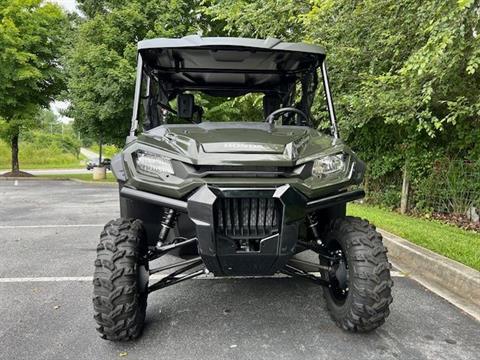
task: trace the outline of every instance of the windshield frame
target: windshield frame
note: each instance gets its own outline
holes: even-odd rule
[[[130,133],[126,140],[128,142],[136,138],[136,134],[139,126],[139,117],[141,101],[149,97],[153,74],[152,69],[145,64],[141,52],[138,52],[137,59],[136,81],[132,116],[131,123]],[[317,71],[319,67],[321,74],[326,104],[330,125],[330,134],[335,138],[339,138],[339,134],[333,100],[328,77],[328,73],[325,56],[323,56],[317,69],[317,65],[311,72],[306,72],[307,75],[315,73],[314,80],[314,89],[315,93],[310,96],[311,98],[309,102],[308,96],[303,96],[305,91],[302,78],[302,102],[307,100],[306,109],[310,118],[310,109],[313,102],[313,98],[318,89],[316,89],[318,81]],[[171,94],[165,93],[166,103],[158,104],[165,110],[170,112],[175,111],[168,105],[169,98]],[[263,92],[253,88],[245,89],[245,94],[262,92],[265,94],[275,89],[263,89]],[[145,95],[142,97],[142,87],[145,91]],[[298,81],[292,82],[294,88]],[[161,79],[156,79],[160,86]],[[290,88],[286,93],[292,93]],[[250,70],[244,72],[250,72]]]

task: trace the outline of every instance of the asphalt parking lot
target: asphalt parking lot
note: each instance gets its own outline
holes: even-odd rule
[[[329,318],[319,287],[307,282],[285,278],[243,279],[197,279],[188,281],[152,294],[149,298],[146,327],[143,337],[135,342],[117,344],[104,341],[96,334],[91,301],[91,278],[98,235],[104,223],[118,215],[117,192],[115,187],[66,181],[1,180],[0,189],[0,359],[259,359],[477,359],[480,352],[480,324],[443,299],[432,293],[407,277],[395,276],[394,299],[390,316],[384,326],[370,334],[348,334],[337,328]]]

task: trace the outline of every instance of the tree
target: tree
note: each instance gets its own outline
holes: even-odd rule
[[[340,1],[314,1],[311,10],[303,16],[305,31],[310,41],[323,44],[327,50],[338,114],[344,136],[369,163],[371,175],[378,178],[391,175],[393,179],[400,179],[400,173],[407,163],[412,176],[420,178],[432,167],[433,160],[441,157],[476,158],[480,155],[480,134],[477,130],[480,116],[480,80],[479,73],[480,55],[479,20],[480,2],[471,0],[425,1]]]
[[[41,107],[46,107],[64,87],[62,68],[59,63],[60,52],[63,42],[67,19],[61,8],[56,5],[38,0],[0,0],[0,111],[1,135],[11,144],[12,154],[12,173],[19,175],[18,146],[19,136],[22,130],[34,126],[37,118],[36,114]]]
[[[38,124],[38,127],[46,132],[53,133],[62,133],[62,124],[59,120],[56,115],[52,110],[48,109],[41,109],[36,116],[35,122]]]
[[[67,67],[69,91],[68,95],[71,105],[68,115],[75,119],[74,125],[76,129],[86,136],[93,139],[102,139],[103,143],[122,145],[130,127],[134,90],[137,42],[143,39],[163,36],[168,37],[178,37],[197,32],[195,10],[198,0],[159,1],[155,0],[111,1],[106,0],[97,2],[86,0],[79,0],[79,6],[88,16],[78,27],[74,44],[68,55]]]
[[[205,12],[224,25],[224,29],[231,35],[260,37],[275,36],[283,39],[316,43],[326,48],[335,103],[342,137],[369,163],[369,176],[378,179],[379,190],[383,191],[390,185],[397,189],[401,188],[402,170],[408,168],[408,173],[418,180],[426,177],[435,160],[443,157],[476,160],[480,155],[480,133],[478,129],[480,118],[480,0],[417,1],[413,0],[354,1],[346,0],[281,1],[277,0],[206,1]],[[318,110],[323,99],[318,97],[313,109]],[[319,111],[316,118],[321,118]]]
[[[207,34],[213,33],[212,35],[217,36],[220,34],[231,36],[238,36],[258,38],[277,37],[287,41],[302,41],[304,30],[302,15],[308,12],[312,8],[308,1],[263,0],[250,1],[252,0],[203,0],[201,11],[212,25],[209,26],[203,25],[202,29],[211,29]]]

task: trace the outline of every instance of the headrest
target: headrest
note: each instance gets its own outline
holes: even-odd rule
[[[182,118],[191,119],[193,115],[194,105],[194,96],[191,94],[180,94],[177,98],[177,105],[178,117]]]
[[[274,111],[280,108],[281,104],[281,99],[279,95],[275,94],[265,94],[263,98],[263,105],[264,115],[265,119],[269,115]]]

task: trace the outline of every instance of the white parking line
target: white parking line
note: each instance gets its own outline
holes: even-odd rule
[[[0,229],[18,229],[27,228],[25,229],[32,228],[66,228],[87,227],[102,227],[106,224],[57,224],[55,225],[0,225]]]
[[[91,276],[82,276],[78,277],[27,277],[19,278],[21,277],[15,278],[17,277],[11,278],[0,278],[0,283],[11,283],[34,282],[91,282],[94,278]],[[163,275],[161,274],[158,274],[150,276],[150,280],[159,280],[167,276],[167,274]]]
[[[34,282],[91,282],[94,278],[91,276],[82,276],[80,277],[29,277],[0,278],[0,283],[11,283]],[[287,275],[279,274],[278,275],[261,277],[263,276],[255,277],[226,277],[231,279],[240,278],[279,278],[288,277]],[[211,275],[201,275],[195,279],[225,279],[225,277],[214,277]],[[158,280],[162,279],[168,275],[166,274],[156,274],[151,276],[150,275],[150,280]],[[397,271],[392,271],[391,274],[392,277],[402,277],[406,276],[402,273]],[[319,273],[311,273],[316,275]]]
[[[31,282],[63,282],[68,281],[75,282],[92,281],[93,278],[91,276],[87,276],[85,277],[36,277],[14,278],[0,278],[0,283],[10,283]]]

